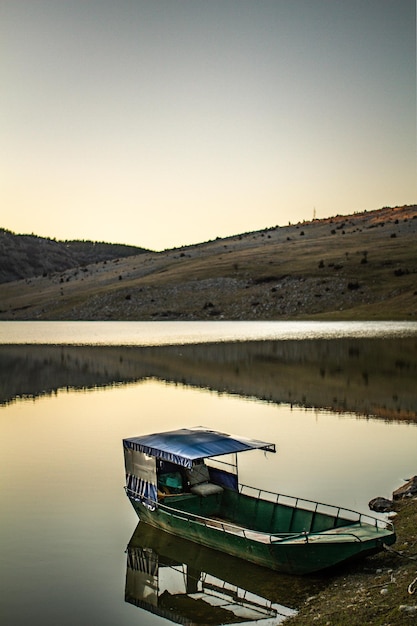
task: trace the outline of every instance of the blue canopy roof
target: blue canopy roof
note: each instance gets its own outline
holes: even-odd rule
[[[256,449],[261,449],[272,452],[276,451],[274,444],[218,432],[202,427],[186,428],[162,433],[158,433],[125,439],[123,441],[124,446],[161,459],[167,460],[186,467],[191,467],[195,462],[206,458]]]

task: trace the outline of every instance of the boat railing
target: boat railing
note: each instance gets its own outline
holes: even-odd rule
[[[358,512],[350,509],[322,503],[303,498],[276,493],[261,489],[241,484],[239,484],[239,493],[261,500],[267,500],[274,504],[286,505],[294,509],[301,509],[316,514],[328,514],[335,518],[335,527],[339,520],[348,520],[353,524],[362,524],[373,525],[378,529],[387,529],[394,530],[394,526],[390,521],[367,514]]]
[[[263,543],[269,543],[273,544],[286,541],[290,539],[293,541],[301,540],[307,543],[312,540],[313,537],[317,537],[323,534],[322,532],[311,532],[304,530],[300,532],[282,532],[272,533],[255,530],[228,522],[217,518],[209,518],[163,505],[159,502],[158,507],[174,517],[195,524],[199,524],[210,530],[219,530],[225,533],[237,535],[249,540],[254,540]],[[337,536],[339,540],[343,540],[344,537],[353,539],[358,542],[362,542],[362,539],[356,533],[338,529]],[[332,530],[336,531],[336,529],[332,529],[326,532],[327,537],[332,535]],[[382,526],[376,526],[377,529],[382,529]],[[371,519],[377,519],[370,516]]]
[[[158,507],[168,513],[172,516],[186,521],[200,524],[208,528],[220,530],[227,533],[243,535],[242,536],[248,539],[248,535],[256,533],[257,535],[269,538],[271,534],[268,533],[253,531],[242,526],[225,521],[219,518],[207,517],[177,509],[170,506],[166,506],[159,503]]]
[[[271,492],[239,484],[239,493],[250,490],[257,492],[258,499],[266,499],[277,504],[287,504],[293,508],[305,510],[320,514],[331,514],[335,519],[335,527],[326,531],[326,535],[330,536],[333,530],[340,540],[345,537],[354,537],[355,541],[362,542],[361,538],[353,532],[337,527],[337,521],[349,519],[352,524],[365,523],[375,526],[376,530],[394,530],[393,524],[385,520],[380,519],[348,509],[295,497]],[[290,539],[308,541],[315,536],[322,535],[320,531],[315,532],[305,529],[300,532],[280,532],[272,533],[255,530],[217,518],[206,517],[157,502],[147,498],[146,502],[148,507],[152,510],[159,508],[175,518],[187,521],[190,523],[199,524],[211,530],[219,530],[229,534],[238,535],[244,538],[265,543],[276,543]],[[139,494],[135,494],[127,489],[128,495],[140,499]],[[350,518],[346,517],[350,514]]]

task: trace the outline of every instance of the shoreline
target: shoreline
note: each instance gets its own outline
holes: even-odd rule
[[[387,547],[384,551],[343,568],[327,573],[328,583],[317,595],[307,599],[296,615],[284,621],[290,626],[363,626],[364,624],[386,626],[400,626],[415,624],[417,617],[417,494],[410,497],[394,501],[392,518],[397,536],[397,542],[391,547]]]

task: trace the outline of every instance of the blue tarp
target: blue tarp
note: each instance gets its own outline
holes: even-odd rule
[[[201,427],[183,429],[162,433],[158,433],[125,439],[123,441],[124,446],[144,453],[148,455],[169,461],[181,466],[190,467],[196,462],[205,458],[213,457],[255,449],[261,449],[275,453],[275,444],[222,433]]]
[[[155,504],[157,500],[157,486],[151,483],[131,474],[126,474],[126,485],[127,491],[135,497],[136,497],[149,508],[155,509]]]

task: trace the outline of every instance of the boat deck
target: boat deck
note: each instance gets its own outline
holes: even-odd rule
[[[340,542],[356,540],[359,542],[365,542],[370,540],[374,540],[378,538],[382,539],[392,533],[382,528],[378,528],[369,524],[364,524],[358,523],[348,527],[340,527],[314,534],[308,534],[308,542]],[[306,540],[304,536],[299,536],[290,540],[293,543],[300,543]]]
[[[252,530],[217,517],[205,521],[208,528],[215,528],[231,534],[265,544],[280,542],[290,542],[296,544],[308,542],[321,543],[334,543],[350,541],[354,540],[360,542],[365,542],[379,537],[382,539],[390,533],[369,524],[354,524],[348,527],[343,527],[335,528],[317,533],[291,533],[271,534]]]
[[[339,508],[333,515],[321,510],[319,504],[314,503],[314,509],[300,508],[252,497],[225,489],[222,494],[213,494],[204,498],[191,494],[178,494],[165,499],[165,504],[171,513],[176,512],[179,516],[197,521],[210,529],[216,530],[260,544],[289,544],[296,545],[308,542],[317,544],[366,543],[378,540],[387,541],[392,534],[392,529],[387,527],[382,521],[364,515],[354,514],[359,516],[358,520],[348,519]]]
[[[274,538],[278,540],[279,538],[269,534],[245,528],[245,527],[226,521],[219,517],[217,517],[206,520],[206,526],[210,528],[215,528],[223,531],[229,533],[259,542],[269,544]]]

